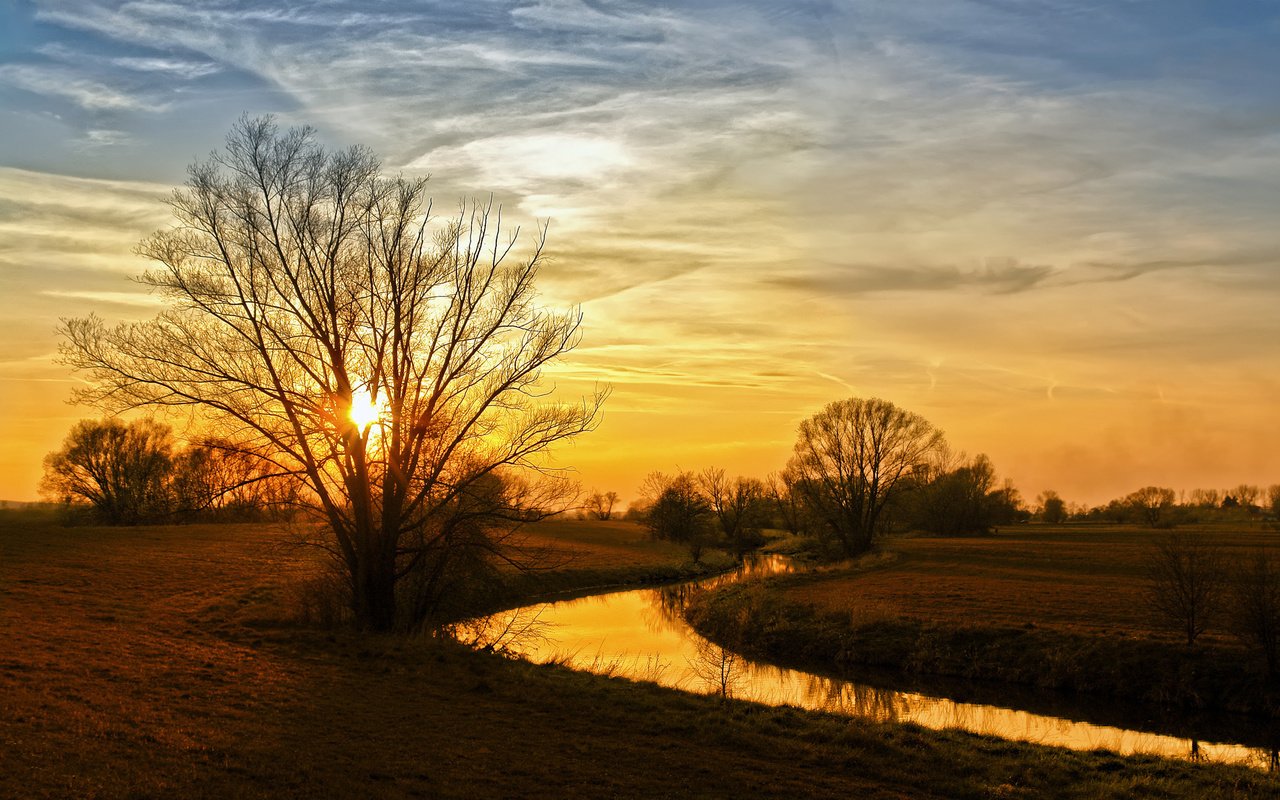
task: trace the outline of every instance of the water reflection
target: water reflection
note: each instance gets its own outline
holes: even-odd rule
[[[1104,749],[1123,754],[1146,753],[1199,760],[1247,764],[1261,769],[1280,770],[1280,735],[1257,734],[1251,743],[1227,741],[1239,735],[1233,721],[1220,726],[1215,736],[1224,741],[1207,741],[1198,735],[1173,735],[1081,721],[992,704],[956,701],[948,697],[889,688],[823,676],[752,661],[705,640],[688,627],[681,612],[693,592],[750,576],[789,571],[793,568],[780,556],[768,556],[749,561],[739,571],[707,580],[653,589],[634,590],[525,607],[472,622],[470,628],[458,631],[459,638],[481,648],[505,650],[536,662],[560,662],[572,668],[648,681],[674,688],[777,705],[790,705],[885,722],[910,722],[934,729],[952,728],[1010,739],[1089,750]]]

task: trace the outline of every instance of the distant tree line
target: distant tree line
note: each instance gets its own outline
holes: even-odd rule
[[[296,482],[281,473],[268,458],[215,439],[183,445],[176,440],[169,426],[150,420],[125,421],[113,419],[79,421],[67,435],[62,448],[46,456],[40,490],[46,498],[62,504],[73,520],[113,525],[128,525],[206,521],[243,521],[284,515],[296,500]]]
[[[1180,493],[1169,487],[1147,486],[1104,504],[1091,507],[1077,506],[1069,507],[1055,491],[1047,490],[1040,495],[1034,517],[1041,521],[1054,524],[1070,521],[1144,525],[1148,527],[1169,529],[1183,524],[1261,520],[1280,521],[1280,483],[1264,488],[1249,484],[1242,484],[1224,490],[1200,489]]]

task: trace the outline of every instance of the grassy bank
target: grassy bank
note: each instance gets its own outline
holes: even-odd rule
[[[77,530],[22,524],[0,530],[0,797],[630,797],[1280,797],[1272,778],[1249,770],[1059,750],[953,733],[852,722],[845,718],[731,702],[508,660],[425,639],[371,637],[299,627],[288,614],[291,591],[310,568],[305,555],[283,545],[277,532],[246,526]]]
[[[867,665],[918,674],[980,679],[1134,700],[1163,707],[1223,710],[1275,716],[1280,713],[1280,691],[1265,680],[1265,667],[1220,627],[1211,630],[1191,652],[1151,614],[1144,599],[1145,563],[1155,532],[1131,528],[1029,529],[982,539],[913,538],[891,542],[895,558],[878,560],[874,569],[853,568],[781,578],[767,583],[731,586],[701,598],[690,611],[690,620],[704,635],[758,657],[793,664],[818,665],[828,670]],[[1240,554],[1275,545],[1272,533],[1206,529],[1195,533]]]
[[[620,521],[548,520],[531,527],[522,541],[523,548],[536,553],[542,568],[523,574],[513,575],[499,596],[491,599],[490,605],[498,607],[640,585],[660,584],[712,575],[732,568],[736,561],[722,550],[706,549],[697,563],[690,559],[687,547],[669,542],[652,540],[646,528],[634,522]]]

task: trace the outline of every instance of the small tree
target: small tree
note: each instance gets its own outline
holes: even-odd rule
[[[1176,499],[1176,494],[1173,489],[1154,486],[1147,486],[1136,491],[1127,496],[1125,501],[1148,527],[1160,527],[1162,523],[1167,525],[1169,521],[1169,513],[1173,509]]]
[[[1276,484],[1268,487],[1267,492],[1268,509],[1273,516],[1280,517],[1280,484]]]
[[[1247,509],[1253,509],[1257,507],[1258,500],[1261,496],[1261,490],[1259,486],[1247,484],[1240,484],[1231,491],[1241,506]]]
[[[1236,576],[1232,593],[1232,623],[1238,637],[1264,656],[1268,678],[1274,680],[1280,673],[1280,565],[1273,554],[1266,550],[1260,550],[1243,565]]]
[[[285,476],[277,475],[270,466],[270,461],[259,454],[245,451],[225,441],[210,439],[188,447],[174,455],[170,487],[174,515],[181,520],[203,519],[242,520],[283,516],[297,504],[297,483]]]
[[[945,535],[956,535],[988,532],[997,521],[998,514],[1003,518],[1017,509],[1007,510],[1001,505],[1006,495],[992,488],[995,482],[994,467],[985,455],[979,454],[973,461],[941,473],[919,487],[914,497],[915,523],[925,531]]]
[[[1056,525],[1065,522],[1067,518],[1067,508],[1066,503],[1053,489],[1046,489],[1038,496],[1037,501],[1040,507],[1040,517],[1043,522]]]
[[[1189,498],[1190,504],[1205,509],[1213,509],[1218,507],[1221,501],[1221,493],[1215,489],[1208,489],[1198,488],[1191,491]]]
[[[709,529],[712,524],[710,506],[698,488],[696,479],[691,473],[683,472],[673,476],[665,476],[660,473],[652,473],[646,481],[646,492],[656,492],[656,496],[648,508],[646,524],[653,538],[687,544],[694,562],[700,561],[702,551],[707,542]]]
[[[132,525],[164,519],[170,512],[169,482],[174,446],[171,428],[147,419],[126,423],[118,419],[81,420],[69,432],[61,449],[48,455],[45,460],[45,473],[40,490],[45,496],[68,503],[87,502],[98,521],[115,525]]]
[[[600,521],[609,521],[612,517],[614,508],[619,499],[619,494],[611,491],[606,493],[594,492],[588,500],[587,509],[589,515]]]
[[[1183,635],[1188,649],[1194,645],[1220,607],[1226,584],[1223,556],[1219,550],[1193,537],[1174,534],[1154,544],[1148,559],[1148,579],[1147,595],[1151,608],[1159,620]]]
[[[766,478],[765,485],[780,527],[794,536],[810,534],[814,527],[811,513],[805,505],[802,492],[790,483],[785,474],[772,473]]]
[[[857,555],[869,549],[879,531],[884,510],[918,471],[924,469],[929,456],[943,441],[942,434],[923,418],[880,399],[851,398],[832,403],[802,423],[787,471],[787,482],[801,492],[806,503],[821,522],[821,530],[838,543],[846,556]]]
[[[728,478],[723,469],[707,468],[698,477],[699,487],[725,536],[736,556],[740,556],[748,549],[759,546],[763,542],[759,532],[767,520],[766,502],[767,492],[764,483],[759,480],[740,476],[733,479]]]

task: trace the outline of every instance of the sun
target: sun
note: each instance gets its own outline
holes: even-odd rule
[[[359,430],[363,430],[379,420],[386,409],[386,400],[382,398],[374,399],[366,389],[357,389],[353,391],[349,417]]]

